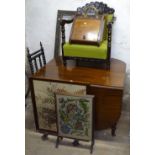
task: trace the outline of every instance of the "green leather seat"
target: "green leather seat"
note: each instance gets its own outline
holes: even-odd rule
[[[89,45],[75,44],[65,43],[63,46],[64,56],[69,57],[74,57],[89,58],[102,59],[106,59],[107,57],[108,41],[107,39],[108,35],[107,26],[106,28],[107,23],[112,21],[113,17],[113,14],[108,14],[107,16],[106,14],[105,22],[103,40],[100,45],[101,46]]]
[[[64,47],[64,56],[71,56],[76,57],[89,58],[104,59],[108,58],[107,57],[107,40],[104,40],[101,44],[100,46],[91,45],[87,45],[73,44],[68,43],[64,44],[63,49]]]

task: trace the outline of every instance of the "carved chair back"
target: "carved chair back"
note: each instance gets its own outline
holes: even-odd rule
[[[96,16],[106,14],[110,14],[114,13],[114,9],[107,6],[108,5],[102,2],[91,2],[89,3],[88,3],[82,7],[78,7],[77,10],[77,14],[75,15],[84,16]]]

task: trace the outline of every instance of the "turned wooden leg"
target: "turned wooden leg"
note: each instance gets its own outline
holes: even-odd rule
[[[106,70],[110,70],[110,63],[106,63]]]
[[[67,63],[66,60],[63,60],[64,67],[65,66],[66,66]]]
[[[116,136],[115,132],[116,130],[116,122],[111,128],[111,132],[112,136]]]
[[[75,63],[77,67],[79,64],[79,62],[76,58]]]
[[[94,140],[92,140],[90,148],[90,152],[92,155],[93,152]]]
[[[79,141],[76,139],[75,139],[72,144],[74,146],[78,146],[79,145]]]
[[[48,134],[46,133],[44,134],[43,134],[41,138],[43,139],[41,140],[47,140],[48,136]]]
[[[67,63],[63,62],[63,65],[66,66],[66,64]]]

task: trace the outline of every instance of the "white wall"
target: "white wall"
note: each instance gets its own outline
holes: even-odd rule
[[[26,0],[26,46],[28,46],[31,50],[35,50],[39,48],[39,42],[42,41],[45,49],[45,53],[47,60],[48,61],[53,58],[54,50],[55,38],[56,20],[57,14],[57,10],[76,10],[77,7],[82,6],[86,3],[92,1],[90,0],[38,0]],[[108,5],[109,6],[114,8],[115,10],[115,15],[117,19],[113,27],[112,53],[112,57],[122,60],[127,63],[127,67],[129,70],[130,66],[129,67],[130,59],[130,49],[129,40],[130,42],[129,36],[130,32],[129,31],[129,0],[104,0],[103,2],[107,3]]]

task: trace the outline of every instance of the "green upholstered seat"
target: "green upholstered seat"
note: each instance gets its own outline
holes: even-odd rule
[[[105,59],[107,58],[108,40],[107,42],[108,33],[106,25],[107,23],[112,21],[113,17],[113,14],[110,14],[106,16],[105,21],[106,19],[104,32],[103,39],[103,40],[101,44],[99,45],[101,46],[89,45],[75,44],[65,43],[63,46],[64,56],[69,57],[73,57],[90,58],[101,59]]]
[[[68,43],[64,44],[63,48],[64,52],[64,56],[75,57],[90,58],[102,59],[106,59],[107,57],[107,40],[104,40],[101,44],[100,46],[90,45],[86,45],[74,44],[70,44]]]

